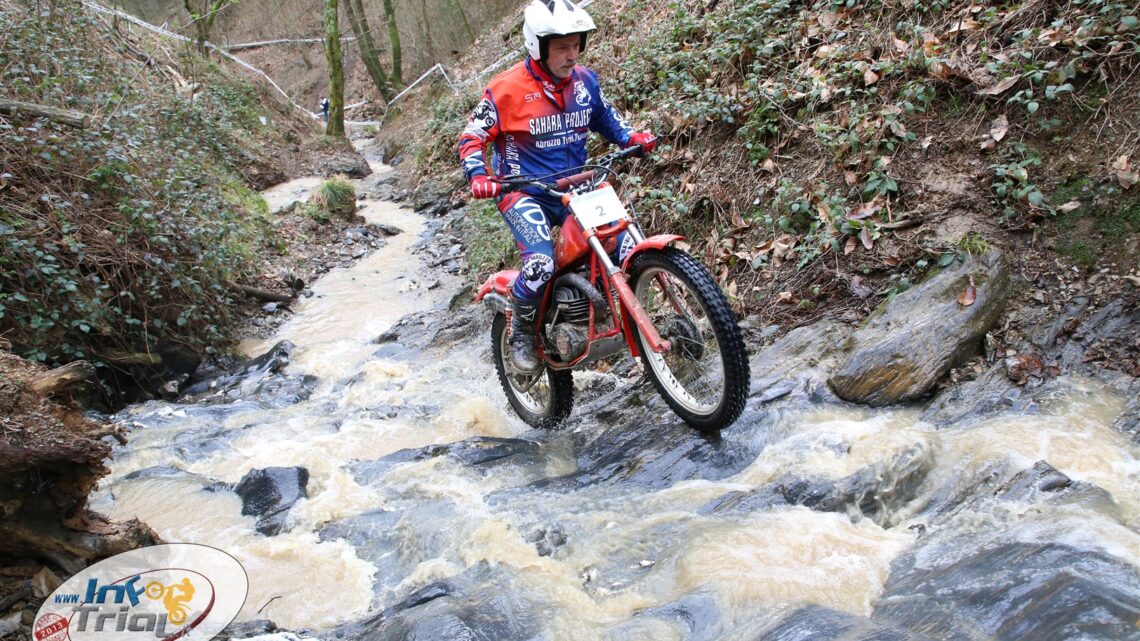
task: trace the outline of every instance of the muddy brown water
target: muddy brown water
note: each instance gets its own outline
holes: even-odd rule
[[[943,430],[924,423],[918,410],[796,406],[727,430],[725,444],[763,442],[754,458],[728,475],[644,484],[602,483],[573,491],[552,490],[535,481],[564,477],[579,469],[575,445],[603,427],[579,414],[564,433],[535,433],[510,413],[488,357],[486,327],[474,340],[406,359],[377,356],[376,337],[408,314],[441,309],[463,283],[457,277],[428,271],[411,249],[425,229],[425,220],[394,203],[369,202],[362,213],[368,220],[396,226],[405,232],[351,268],[335,270],[314,284],[314,293],[270,341],[246,343],[244,350],[257,355],[282,338],[297,345],[286,374],[318,377],[309,397],[281,408],[243,401],[211,407],[153,402],[131,408],[119,418],[135,425],[128,445],[115,450],[111,476],[97,490],[92,507],[120,519],[140,517],[167,540],[209,544],[228,551],[244,564],[252,586],[241,619],[268,618],[285,628],[324,631],[387,609],[418,589],[484,564],[496,569],[541,612],[541,639],[680,639],[700,636],[663,619],[637,615],[697,594],[713,603],[719,615],[717,638],[747,638],[793,609],[810,603],[861,616],[871,616],[896,559],[913,546],[931,518],[921,509],[947,487],[967,488],[996,467],[1019,471],[1043,459],[1072,479],[1104,488],[1112,502],[1009,503],[957,514],[952,527],[978,540],[1065,543],[1134,565],[1140,561],[1140,462],[1137,448],[1113,426],[1127,399],[1090,381],[1071,380],[1033,416],[1003,416]],[[917,452],[929,469],[916,495],[877,518],[787,504],[740,512],[702,509],[727,494],[751,492],[784,478],[840,479],[906,452]],[[229,485],[251,470],[273,466],[302,466],[309,470],[308,495],[289,512],[291,530],[263,537]],[[359,465],[407,450],[457,443],[476,437],[521,438],[538,444],[537,455],[516,463],[480,469],[444,455],[363,468]],[[576,377],[579,388],[628,386],[627,377],[587,372]],[[266,196],[273,206],[304,194],[315,182],[281,185]],[[917,562],[934,566],[968,550],[938,545]],[[675,421],[656,403],[646,407],[645,421]],[[546,550],[534,540],[554,523],[558,534]],[[328,529],[330,524],[370,522],[373,528]]]

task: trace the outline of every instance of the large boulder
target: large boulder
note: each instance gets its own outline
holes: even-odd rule
[[[994,325],[1004,310],[1009,286],[1008,268],[1000,252],[992,249],[988,254],[953,264],[915,287],[899,295],[852,336],[850,357],[828,381],[836,394],[845,400],[879,406],[916,400],[927,394],[949,370],[973,354],[987,331]],[[973,279],[975,294],[972,304],[965,305],[959,300]]]
[[[257,516],[257,531],[270,537],[286,529],[286,516],[292,505],[302,498],[307,498],[308,469],[301,467],[272,467],[252,470],[244,476],[235,488],[235,492],[240,496],[243,502],[242,514]]]

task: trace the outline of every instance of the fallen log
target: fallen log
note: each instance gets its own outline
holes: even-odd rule
[[[149,366],[156,366],[161,365],[162,361],[161,357],[157,354],[147,353],[139,353],[116,350],[101,354],[101,357],[112,364],[126,366],[136,365]]]
[[[233,288],[247,295],[267,302],[288,303],[294,301],[294,296],[290,295],[280,294],[263,289],[245,285],[237,284],[232,284]]]
[[[95,367],[89,362],[80,360],[62,366],[41,374],[29,381],[28,389],[41,396],[48,397],[72,390],[86,383],[94,381],[96,377]]]
[[[75,128],[84,129],[90,125],[90,116],[79,111],[4,99],[0,99],[0,114],[13,115],[29,115],[46,118]]]

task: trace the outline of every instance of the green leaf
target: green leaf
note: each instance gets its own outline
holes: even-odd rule
[[[1035,101],[1030,101],[1026,106],[1028,113],[1033,114],[1039,109],[1039,103]]]
[[[939,264],[940,267],[946,267],[953,263],[955,259],[955,255],[951,253],[946,253],[948,254],[944,254],[940,257]]]

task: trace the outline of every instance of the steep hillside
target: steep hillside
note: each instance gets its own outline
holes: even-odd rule
[[[466,3],[455,0],[395,0],[392,4],[401,36],[402,76],[405,83],[413,82],[423,71],[437,63],[452,64],[479,34],[517,4],[514,0],[493,0],[477,3]],[[240,2],[225,8],[218,14],[213,40],[220,45],[236,44],[281,39],[305,39],[321,37],[323,3],[298,0],[284,0],[280,2]],[[327,94],[328,78],[323,50],[320,44],[298,44],[242,50],[236,53],[256,67],[265,71],[288,93],[315,111],[321,97]],[[188,37],[193,33],[182,0],[129,0],[121,4],[124,10],[155,24],[166,22]],[[368,76],[355,45],[348,42],[344,49],[348,103],[379,98]],[[386,68],[390,70],[390,41],[382,0],[363,0],[362,4]],[[340,29],[343,36],[352,37],[352,31],[342,8]]]
[[[1078,296],[1093,310],[1120,296],[1134,311],[1140,274],[1139,100],[1140,29],[1135,4],[1103,0],[1063,2],[926,2],[922,0],[825,2],[676,1],[665,5],[636,0],[591,4],[599,30],[582,61],[598,71],[612,100],[627,109],[632,121],[662,134],[664,142],[626,188],[650,228],[684,233],[752,324],[791,327],[830,313],[853,322],[954,256],[976,253],[993,244],[1006,250],[1019,272],[1016,300],[1043,310],[1059,309]],[[478,95],[477,88],[441,97],[421,113],[423,134],[417,157],[422,168],[455,176],[454,141]],[[515,39],[509,20],[468,52],[467,68],[477,69]],[[511,251],[494,213],[484,206],[481,229],[491,230],[497,247],[476,271],[491,269]],[[1102,354],[1106,366],[1137,372],[1136,345],[1113,345]],[[397,126],[405,139],[411,116]]]
[[[172,42],[129,33],[124,26],[65,2],[39,14],[37,4],[0,0],[0,99],[19,101],[0,117],[0,277],[0,346],[33,360],[60,363],[82,358],[94,362],[108,378],[124,373],[127,381],[172,368],[181,374],[204,353],[223,349],[241,317],[234,284],[256,284],[266,262],[284,260],[282,254],[305,234],[291,234],[280,218],[271,219],[257,191],[303,171],[310,174],[329,154],[348,153],[347,143],[318,140],[311,122],[261,88]]]

